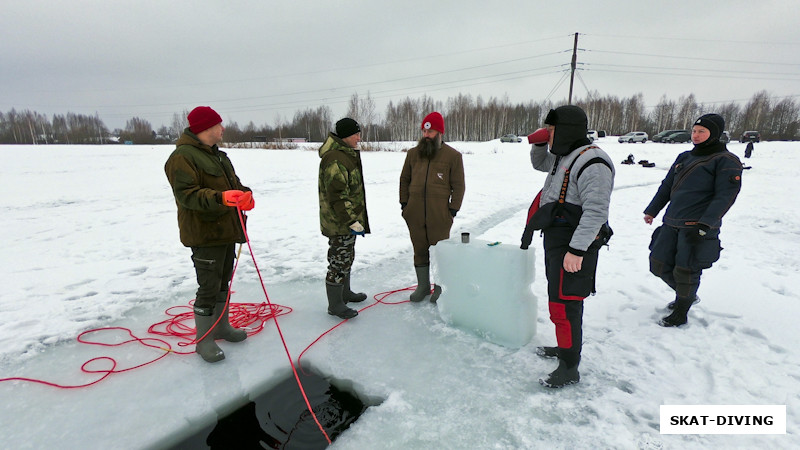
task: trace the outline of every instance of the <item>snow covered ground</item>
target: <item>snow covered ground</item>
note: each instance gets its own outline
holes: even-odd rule
[[[618,165],[610,219],[615,232],[610,249],[601,251],[597,295],[586,300],[581,384],[561,390],[546,390],[536,381],[556,365],[533,354],[536,346],[556,343],[547,308],[539,237],[531,247],[536,253],[537,332],[530,344],[514,351],[445,325],[433,304],[376,305],[326,336],[303,356],[302,362],[381,405],[372,407],[333,444],[336,449],[388,448],[797,448],[800,444],[800,357],[797,349],[800,308],[800,211],[794,189],[800,172],[800,143],[759,142],[744,176],[742,194],[723,222],[721,260],[702,277],[701,303],[692,308],[688,327],[667,330],[656,325],[671,297],[668,288],[649,273],[647,258],[651,228],[642,221],[642,213],[676,154],[691,147],[679,144],[619,144],[610,136],[598,141],[618,164],[629,154],[657,163],[655,168]],[[173,199],[162,168],[172,146],[0,146],[0,227],[3,237],[0,265],[0,377],[31,377],[70,386],[88,383],[100,377],[79,371],[85,361],[104,354],[115,357],[121,369],[151,359],[160,352],[140,346],[105,348],[76,343],[77,334],[93,328],[121,326],[144,338],[150,325],[166,319],[165,310],[193,299],[195,283],[189,250],[179,244]],[[112,376],[89,388],[61,389],[19,381],[0,382],[0,432],[3,448],[146,448],[162,446],[267,390],[291,370],[273,323],[241,344],[220,343],[228,359],[212,366],[195,355],[170,355],[149,366]],[[318,157],[315,151],[234,149],[228,151],[242,180],[254,190],[256,205],[248,220],[251,243],[271,300],[294,310],[279,321],[293,358],[337,322],[325,312],[324,284],[326,241],[319,233],[316,186]],[[451,234],[469,231],[474,238],[518,244],[527,207],[545,177],[530,167],[528,144],[496,142],[451,144],[464,153],[467,193]],[[396,197],[403,152],[363,153],[372,234],[357,241],[353,286],[372,295],[415,284],[411,246]],[[664,405],[787,405],[787,435],[660,435],[659,406]],[[260,303],[265,299],[249,254],[245,251],[234,281],[233,302]],[[745,145],[733,142],[728,148],[742,157]]]

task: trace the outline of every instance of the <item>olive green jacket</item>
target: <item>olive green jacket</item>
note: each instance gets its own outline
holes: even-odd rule
[[[204,144],[187,128],[176,143],[176,148],[165,163],[165,171],[173,192],[176,203],[181,242],[188,247],[204,247],[244,242],[244,235],[236,208],[222,205],[222,192],[228,190],[251,191],[248,187],[242,185],[227,155],[216,146],[210,147]]]
[[[333,133],[329,133],[328,137],[319,150],[320,161],[318,183],[320,226],[322,234],[328,237],[351,234],[349,226],[358,221],[364,228],[366,233],[370,232],[366,203],[362,164],[359,151],[349,147]]]

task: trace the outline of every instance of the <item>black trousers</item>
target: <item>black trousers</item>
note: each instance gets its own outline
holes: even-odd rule
[[[205,247],[192,247],[192,259],[195,269],[198,286],[196,294],[195,307],[212,311],[220,293],[227,293],[232,274],[235,255],[235,243],[217,246]]]
[[[661,225],[653,233],[650,246],[650,269],[653,274],[660,278],[675,291],[678,298],[694,299],[699,288],[702,271],[709,268],[719,259],[722,248],[719,239],[719,229],[710,229],[706,236],[697,243],[692,243],[687,236],[691,230],[687,228],[678,228],[666,225]]]
[[[545,268],[548,282],[548,303],[551,321],[554,323],[559,354],[559,358],[565,360],[570,367],[579,363],[582,344],[582,320],[584,307],[583,300],[595,291],[595,278],[598,259],[598,250],[587,251],[583,257],[581,270],[574,273],[566,272],[563,268],[564,257],[568,251],[569,244],[574,232],[573,228],[567,225],[550,227],[544,231]]]

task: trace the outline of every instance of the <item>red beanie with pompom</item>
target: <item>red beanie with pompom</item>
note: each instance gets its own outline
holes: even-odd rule
[[[445,133],[445,128],[444,121],[442,115],[438,112],[432,112],[423,119],[421,127],[422,130],[432,129],[437,131],[443,134]]]

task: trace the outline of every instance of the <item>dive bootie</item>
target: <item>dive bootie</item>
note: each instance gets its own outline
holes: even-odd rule
[[[343,282],[343,299],[344,303],[356,303],[361,302],[367,299],[367,295],[364,293],[355,293],[351,290],[350,283],[350,274],[349,272],[345,274]]]
[[[216,321],[214,313],[204,308],[201,312],[208,312],[212,314],[204,315],[195,310],[194,317],[196,325],[196,353],[202,357],[207,362],[213,363],[225,359],[224,353],[217,345],[214,340],[214,332],[207,333]],[[208,336],[202,337],[208,333]]]
[[[239,329],[232,326],[229,321],[229,314],[230,304],[226,308],[227,293],[225,293],[220,295],[216,304],[213,316],[215,321],[222,316],[214,330],[214,335],[215,339],[223,339],[229,342],[241,342],[247,338],[247,334],[245,330]],[[220,302],[219,298],[223,299]]]
[[[558,347],[552,347],[543,346],[535,348],[535,353],[539,356],[545,358],[557,358],[559,355]]]
[[[559,366],[544,379],[540,378],[539,381],[543,386],[551,388],[560,388],[580,382],[580,377],[577,364],[570,368],[567,368],[567,362],[559,358]]]
[[[343,284],[333,284],[326,282],[326,292],[329,304],[328,309],[328,314],[336,316],[342,319],[350,319],[358,315],[357,311],[346,306],[343,300]]]
[[[658,323],[661,327],[678,327],[684,325],[688,322],[688,312],[694,302],[695,299],[683,298],[677,298],[674,303],[675,303],[671,314],[662,318]]]
[[[417,287],[414,292],[410,296],[410,302],[420,302],[431,293],[429,270],[430,265],[425,265],[423,266],[415,266],[415,270],[418,283],[417,282]]]
[[[675,309],[676,301],[677,300],[674,300],[667,305],[667,309],[670,310],[670,311]],[[693,305],[694,305],[700,302],[700,300],[699,296],[695,296],[695,298],[692,304]]]

